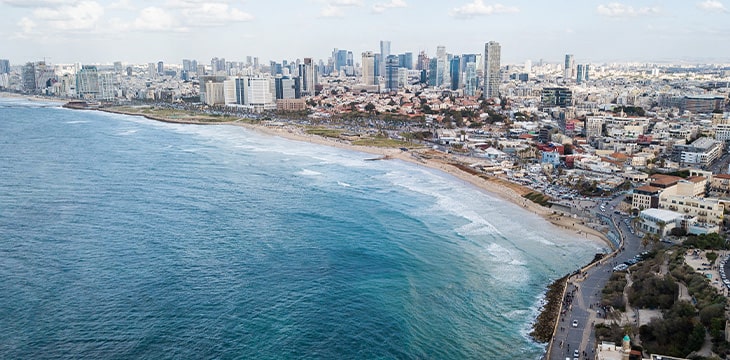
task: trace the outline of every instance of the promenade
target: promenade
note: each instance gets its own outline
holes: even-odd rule
[[[602,290],[612,273],[614,266],[630,259],[642,251],[640,239],[629,231],[628,227],[622,220],[624,216],[612,212],[623,198],[623,195],[609,201],[606,207],[607,211],[602,217],[609,221],[608,225],[609,229],[617,234],[622,241],[623,246],[610,256],[596,263],[586,267],[579,273],[570,277],[566,288],[563,306],[552,342],[548,348],[547,359],[560,360],[567,358],[573,358],[574,350],[579,349],[580,359],[594,359],[596,345],[595,341],[594,326],[596,322],[601,322],[605,315],[597,305],[600,301]],[[595,213],[602,213],[597,205],[591,210]],[[573,321],[577,321],[577,326],[573,326]]]

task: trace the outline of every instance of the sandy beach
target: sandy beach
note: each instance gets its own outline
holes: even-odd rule
[[[389,159],[396,159],[442,171],[474,186],[481,190],[521,207],[542,217],[554,225],[577,236],[588,238],[592,241],[602,242],[612,248],[612,244],[603,233],[580,223],[582,219],[573,218],[562,216],[550,209],[535,203],[522,196],[533,191],[518,184],[512,183],[502,179],[485,175],[477,175],[460,169],[458,165],[469,166],[465,163],[458,164],[453,156],[433,151],[426,148],[418,148],[405,151],[394,148],[385,148],[353,145],[347,140],[329,138],[305,133],[302,128],[291,125],[268,126],[264,124],[252,124],[239,121],[212,123],[163,118],[159,117],[121,111],[117,111],[113,109],[95,109],[107,112],[136,116],[143,116],[151,120],[175,123],[207,125],[227,125],[240,126],[263,134],[285,138],[290,140],[306,142],[371,154]],[[40,101],[66,104],[66,100],[10,93],[0,92],[0,97],[21,98],[33,101]]]
[[[244,123],[229,123],[238,126],[242,126],[258,132],[273,136],[279,136],[290,140],[307,142],[312,143],[371,154],[392,159],[396,159],[438,170],[446,173],[470,184],[488,193],[510,202],[542,217],[554,225],[579,236],[590,237],[592,241],[602,242],[610,247],[614,246],[604,234],[594,229],[581,224],[581,219],[562,216],[547,208],[528,200],[522,196],[532,191],[528,188],[501,179],[475,175],[462,170],[456,165],[453,159],[448,159],[449,155],[445,154],[423,157],[424,153],[434,153],[427,149],[412,149],[408,151],[392,148],[383,148],[352,145],[345,140],[333,139],[305,133],[302,129],[294,126],[275,126],[255,125]]]

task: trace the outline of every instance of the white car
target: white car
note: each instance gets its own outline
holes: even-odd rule
[[[578,322],[577,320],[573,320],[572,325],[574,327],[578,327]],[[576,351],[577,353],[577,350]]]

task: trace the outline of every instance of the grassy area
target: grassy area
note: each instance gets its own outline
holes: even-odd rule
[[[146,115],[152,117],[156,117],[174,120],[210,122],[225,122],[235,120],[237,119],[228,115],[214,115],[200,114],[190,111],[184,110],[149,107],[116,106],[107,109],[111,111],[133,114]]]
[[[550,199],[549,197],[543,194],[536,192],[531,192],[524,195],[522,196],[542,206],[546,207],[550,207],[549,203]]]
[[[413,147],[413,143],[386,138],[366,138],[364,139],[360,139],[352,142],[352,144],[357,145],[364,146],[383,147],[392,148],[409,147],[409,148]]]
[[[326,137],[335,138],[339,138],[343,131],[335,129],[319,128],[308,128],[310,129],[306,129],[306,133],[319,136]]]

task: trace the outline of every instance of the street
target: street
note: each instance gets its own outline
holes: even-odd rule
[[[619,251],[616,256],[601,260],[597,265],[582,273],[571,277],[566,290],[566,296],[572,299],[568,305],[563,308],[564,313],[560,317],[560,321],[548,359],[558,359],[573,358],[574,350],[579,349],[580,359],[593,359],[595,346],[594,325],[598,316],[597,305],[600,301],[602,290],[612,273],[614,266],[630,259],[642,251],[640,238],[630,232],[628,227],[623,220],[626,216],[614,213],[617,204],[623,199],[623,195],[610,200],[606,206],[605,216],[611,220],[610,229],[619,232],[620,237],[624,239],[623,250]],[[602,213],[598,204],[593,209],[594,213]],[[577,327],[572,326],[573,320],[577,320]],[[601,316],[606,316],[601,310]]]

